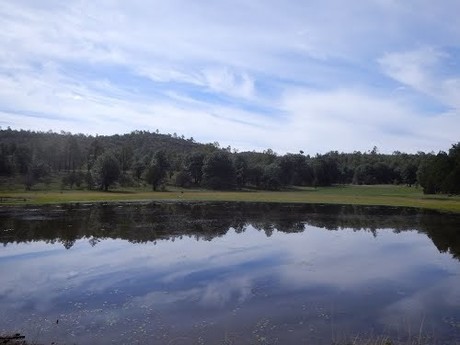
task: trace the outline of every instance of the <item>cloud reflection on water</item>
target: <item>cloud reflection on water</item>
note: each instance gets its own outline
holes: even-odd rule
[[[268,322],[271,326],[264,326],[264,335],[286,340],[314,339],[318,343],[329,340],[332,321],[338,334],[356,334],[370,329],[377,331],[399,330],[404,322],[414,327],[423,319],[426,324],[442,333],[446,317],[455,320],[459,318],[460,294],[454,287],[460,284],[460,265],[448,254],[439,252],[426,235],[413,231],[395,233],[389,228],[379,230],[376,238],[371,232],[346,229],[330,231],[306,224],[303,232],[288,233],[274,230],[270,237],[248,224],[241,234],[233,229],[211,240],[198,240],[192,236],[135,244],[119,239],[103,239],[95,246],[90,245],[87,238],[77,240],[70,249],[65,249],[60,243],[48,244],[36,242],[7,245],[0,253],[2,283],[0,287],[0,305],[3,312],[0,318],[0,330],[19,330],[33,336],[39,328],[38,341],[49,340],[108,343],[112,341],[130,342],[154,336],[156,343],[165,343],[179,336],[204,337],[211,342],[220,341],[226,331],[242,334],[241,343],[252,338],[259,322]],[[59,327],[50,321],[60,319]]]

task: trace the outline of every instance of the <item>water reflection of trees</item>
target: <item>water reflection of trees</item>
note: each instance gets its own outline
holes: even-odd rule
[[[249,225],[269,236],[276,230],[288,233],[305,231],[307,225],[332,230],[350,228],[359,231],[369,231],[376,237],[379,229],[391,229],[395,232],[414,230],[426,234],[441,252],[450,252],[455,258],[460,259],[460,216],[407,208],[349,206],[337,205],[318,205],[251,203],[149,203],[151,204],[81,205],[50,206],[39,208],[5,208],[0,210],[0,241],[4,244],[37,241],[52,243],[61,242],[67,249],[72,247],[76,240],[87,238],[92,246],[107,238],[127,240],[134,243],[138,243],[162,240],[173,240],[182,236],[194,237],[198,240],[210,240],[225,235],[231,228],[237,232],[244,232]]]

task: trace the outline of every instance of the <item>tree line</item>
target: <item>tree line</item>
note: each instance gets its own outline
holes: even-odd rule
[[[53,181],[60,180],[62,188],[81,188],[106,190],[117,185],[124,187],[137,187],[148,185],[154,190],[162,190],[168,184],[184,188],[205,188],[226,190],[248,188],[276,190],[292,186],[329,186],[335,184],[391,184],[420,185],[425,193],[432,194],[439,193],[460,194],[460,143],[454,144],[448,152],[408,154],[396,151],[391,154],[381,154],[376,147],[366,152],[340,153],[336,151],[310,156],[301,151],[279,155],[272,150],[239,152],[229,147],[221,148],[218,142],[205,144],[198,143],[192,138],[187,139],[182,136],[145,131],[134,131],[125,135],[97,136],[79,134],[14,130],[0,130],[0,173],[2,184],[10,183],[12,179],[21,182],[27,190],[39,183],[50,185]]]

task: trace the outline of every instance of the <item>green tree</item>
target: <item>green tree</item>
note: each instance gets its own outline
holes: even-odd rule
[[[252,166],[249,166],[247,170],[246,177],[247,183],[258,188],[262,186],[262,182],[264,169],[261,165],[256,165]]]
[[[451,169],[447,175],[444,187],[446,193],[453,194],[460,194],[460,142],[453,145],[449,152],[448,156],[450,161]]]
[[[306,157],[301,154],[287,154],[280,158],[279,163],[281,174],[280,178],[283,185],[306,185],[311,184],[313,179],[312,177],[313,173],[311,169],[307,164]]]
[[[14,169],[14,165],[12,161],[12,157],[9,153],[8,150],[7,145],[2,144],[0,147],[0,175],[6,176],[10,176],[13,175]]]
[[[192,182],[192,180],[188,172],[184,171],[180,171],[176,174],[175,179],[175,185],[178,187],[187,188],[191,186]]]
[[[34,184],[35,184],[42,181],[45,177],[49,175],[49,166],[45,163],[44,162],[35,160],[28,166],[26,174],[24,176],[24,183],[26,190],[30,190]]]
[[[138,181],[141,179],[142,175],[146,168],[146,167],[145,163],[141,160],[138,160],[134,163],[133,168],[133,172],[132,170],[133,175],[136,179]]]
[[[451,166],[450,161],[448,155],[444,152],[440,152],[436,155],[428,155],[424,160],[420,166],[418,173],[418,179],[420,184],[423,188],[423,192],[426,194],[434,194],[441,193],[445,189],[446,185],[446,179],[448,175],[451,170]]]
[[[131,146],[126,144],[121,147],[121,149],[117,155],[120,165],[120,167],[123,173],[124,173],[131,168],[133,161],[133,150]]]
[[[161,185],[167,173],[163,170],[161,168],[155,161],[152,161],[152,162],[147,169],[145,178],[147,183],[152,185],[152,191],[156,191],[159,185]]]
[[[65,170],[70,170],[75,171],[81,164],[83,158],[80,147],[79,143],[76,136],[70,134],[66,136],[67,138],[64,150],[65,152],[65,162],[64,166]]]
[[[18,146],[14,152],[14,156],[15,164],[19,173],[24,174],[28,172],[30,165],[32,162],[32,150],[29,148],[25,146]]]
[[[207,157],[204,163],[203,170],[203,181],[205,185],[209,188],[214,189],[232,189],[235,187],[236,179],[235,169],[231,158],[231,154],[225,151],[215,151]]]
[[[201,183],[203,175],[203,168],[205,157],[204,153],[198,152],[194,152],[187,157],[186,162],[186,170],[192,178],[193,184],[198,185]]]
[[[415,185],[417,181],[417,176],[418,166],[413,162],[408,162],[408,163],[402,166],[400,171],[401,175],[402,182],[409,186]]]
[[[92,141],[88,148],[86,158],[86,165],[88,170],[92,169],[99,156],[103,154],[104,150],[104,148],[99,137],[95,137]]]
[[[159,185],[163,183],[167,174],[169,167],[169,163],[167,159],[165,151],[160,150],[155,153],[154,157],[149,165],[147,169],[145,178],[147,183],[152,185],[152,190],[156,191]]]
[[[319,155],[314,159],[313,164],[314,182],[312,183],[316,186],[329,186],[337,182],[339,174],[338,165],[337,167],[337,162],[334,158],[327,154],[319,157]]]
[[[107,191],[109,187],[115,183],[118,179],[120,175],[121,171],[119,163],[115,156],[112,152],[106,152],[99,156],[96,161],[93,168],[95,178],[99,186],[102,190]]]
[[[236,154],[234,161],[235,172],[236,180],[236,184],[238,188],[242,188],[246,183],[247,177],[248,168],[248,164],[246,160],[243,156],[237,155]]]
[[[83,182],[85,178],[85,174],[81,172],[71,171],[67,173],[62,177],[62,185],[70,187],[70,189],[72,189],[75,184],[77,188],[79,188]]]
[[[279,189],[282,185],[282,181],[281,176],[282,172],[280,166],[276,163],[275,162],[268,165],[266,165],[263,169],[262,182],[263,188],[271,190],[275,190]]]

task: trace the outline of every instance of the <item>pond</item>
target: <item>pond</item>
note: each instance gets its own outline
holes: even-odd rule
[[[0,334],[20,333],[32,341],[47,344],[232,344],[335,344],[359,343],[369,339],[391,338],[394,342],[409,343],[415,340],[425,344],[460,344],[460,216],[407,208],[227,203],[145,203],[141,204],[106,204],[0,208],[0,239],[3,244],[0,250]]]

